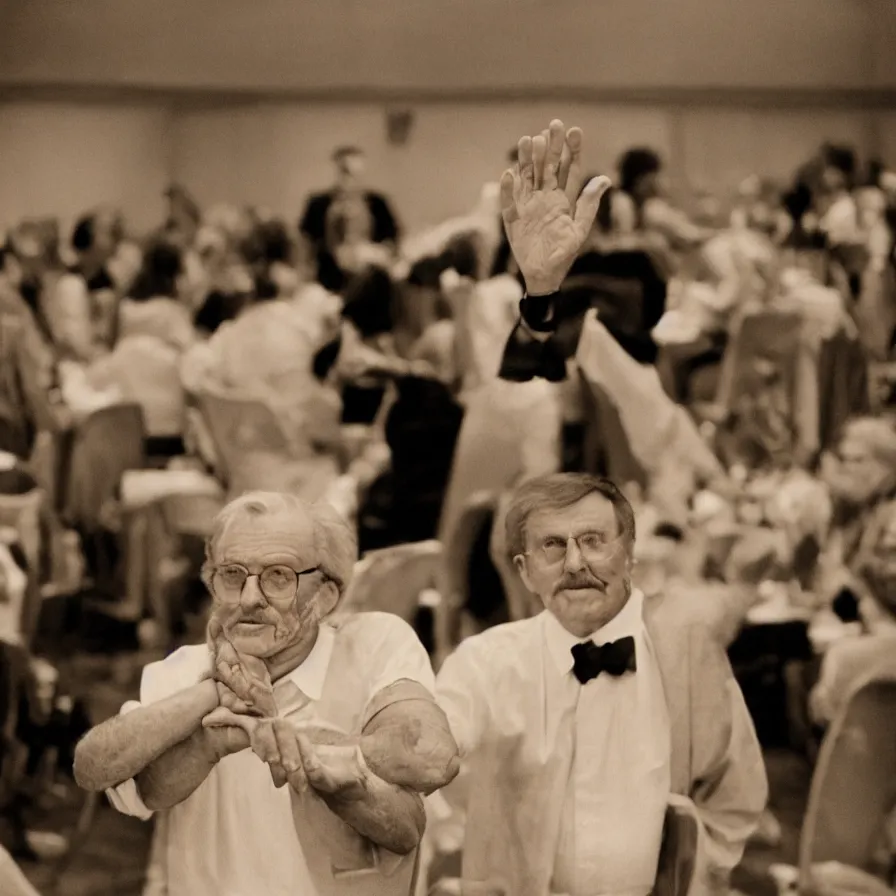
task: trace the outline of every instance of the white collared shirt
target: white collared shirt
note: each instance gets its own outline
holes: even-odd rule
[[[551,680],[530,682],[533,692],[570,705],[539,707],[539,701],[521,701],[518,693],[502,693],[504,681],[520,687],[519,675],[503,676],[500,668],[509,663],[520,669],[517,637],[526,638],[526,628],[518,623],[503,626],[491,652],[476,651],[476,665],[468,670],[463,658],[471,655],[462,649],[444,665],[437,679],[437,700],[446,713],[462,754],[468,756],[487,740],[515,737],[540,725],[554,726],[567,709],[575,712],[574,759],[566,793],[543,793],[543,798],[561,800],[559,837],[551,891],[566,896],[646,896],[654,887],[665,813],[671,789],[670,723],[659,666],[642,617],[644,596],[636,589],[622,611],[591,639],[600,645],[630,635],[635,637],[637,672],[616,678],[605,673],[583,686],[573,676],[572,646],[582,640],[570,635],[547,610],[535,620],[542,630],[539,640],[543,656],[528,656],[526,666],[534,676],[545,675]],[[531,766],[518,771],[518,778],[529,778],[548,757],[535,756],[541,748],[535,746],[530,750],[516,749],[508,753]],[[531,740],[544,745],[555,742],[552,732],[538,732]],[[518,717],[525,707],[538,715],[524,719]],[[531,806],[520,807],[520,812],[543,811]]]
[[[190,797],[167,812],[164,855],[170,896],[325,896],[321,874],[312,874],[309,863],[320,863],[320,856],[304,853],[302,841],[312,842],[300,829],[321,810],[297,811],[288,786],[276,789],[267,766],[250,749],[224,758]],[[393,614],[371,612],[349,616],[338,622],[323,624],[310,656],[295,670],[273,686],[279,717],[298,723],[330,727],[349,735],[361,734],[372,697],[399,679],[416,681],[432,692],[435,684],[428,655],[409,625]],[[205,644],[181,648],[166,659],[144,668],[139,702],[124,705],[122,712],[159,701],[196,683],[209,666],[209,653]],[[133,779],[107,792],[111,802],[121,812],[146,819],[152,814],[141,800]],[[332,892],[341,892],[348,882],[336,875]],[[380,858],[373,850],[371,872]],[[414,852],[400,861],[414,862]],[[362,880],[357,892],[366,892]]]

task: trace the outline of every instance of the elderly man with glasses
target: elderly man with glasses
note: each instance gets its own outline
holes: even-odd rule
[[[143,670],[139,702],[126,703],[121,714],[94,728],[79,745],[74,763],[77,780],[85,789],[106,790],[117,810],[142,818],[165,810],[162,864],[167,868],[168,896],[275,896],[299,893],[408,894],[425,819],[421,797],[451,780],[457,771],[456,746],[432,695],[434,683],[428,656],[411,628],[397,616],[383,613],[337,614],[356,559],[356,539],[345,522],[326,504],[307,504],[292,495],[256,492],[237,498],[220,513],[208,545],[204,579],[214,600],[205,644],[186,646]]]
[[[437,676],[436,697],[446,714],[462,756],[459,780],[431,798],[435,818],[452,805],[466,812],[463,864],[464,892],[483,894],[594,896],[638,896],[685,891],[674,881],[691,877],[690,893],[728,893],[728,874],[740,860],[747,839],[756,828],[767,798],[766,773],[753,725],[719,640],[700,618],[701,608],[644,595],[631,586],[636,519],[628,501],[610,480],[570,473],[532,478],[516,491],[506,517],[507,548],[526,587],[540,598],[545,608],[541,615],[495,627],[465,640],[445,661]],[[694,837],[674,836],[685,828],[667,823],[668,812],[687,812]]]

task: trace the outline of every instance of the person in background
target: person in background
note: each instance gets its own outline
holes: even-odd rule
[[[184,249],[192,246],[201,223],[201,213],[198,204],[186,188],[178,184],[171,184],[164,193],[168,208],[163,233],[168,240],[176,243]]]
[[[887,502],[896,496],[896,427],[886,418],[860,417],[848,422],[842,433],[834,455],[823,457],[819,475],[830,489],[834,505],[834,521],[826,543],[822,549],[816,577],[820,596],[825,603],[832,602],[834,609],[847,623],[859,619],[862,586],[859,580],[859,563],[867,552],[867,542],[876,528],[876,523]]]
[[[263,401],[277,414],[293,449],[299,455],[315,454],[337,441],[341,402],[338,392],[315,377],[314,360],[329,335],[319,320],[310,317],[296,299],[297,284],[293,271],[283,259],[284,246],[274,236],[285,234],[283,227],[266,224],[259,226],[242,248],[243,259],[250,273],[254,289],[252,299],[235,318],[221,325],[207,342],[196,344],[184,356],[180,374],[189,393],[199,394],[206,390],[235,397]]]
[[[113,351],[94,362],[88,370],[88,381],[96,390],[117,389],[123,400],[139,404],[143,410],[148,440],[147,451],[153,457],[168,457],[183,454],[184,393],[179,371],[181,356],[196,340],[189,309],[181,298],[183,279],[183,252],[173,243],[157,239],[147,247],[140,272],[128,298],[122,301],[120,309],[119,339]]]
[[[893,677],[896,673],[896,502],[890,500],[878,512],[866,539],[866,547],[857,565],[857,577],[864,591],[859,607],[865,631],[862,636],[845,638],[830,645],[823,658],[819,679],[810,696],[810,706],[815,722],[822,725],[830,723],[843,708],[850,693],[861,680],[878,675]]]
[[[637,147],[626,151],[618,162],[619,180],[619,195],[615,200],[620,206],[631,204],[631,211],[624,211],[621,207],[616,213],[618,220],[634,221],[636,230],[652,231],[665,238],[673,250],[683,251],[699,245],[714,233],[714,229],[698,226],[683,212],[673,206],[665,196],[665,188],[662,175],[662,162],[658,154],[649,148]]]
[[[347,281],[346,273],[338,258],[338,250],[347,243],[369,243],[391,247],[397,244],[400,235],[398,223],[387,198],[380,193],[367,189],[364,185],[366,158],[363,150],[354,146],[342,146],[333,151],[332,160],[335,170],[335,184],[329,191],[312,195],[308,200],[299,224],[299,230],[310,246],[317,263],[317,275],[319,283],[332,292],[341,292]]]
[[[115,282],[108,271],[108,264],[114,255],[123,235],[121,216],[111,210],[100,210],[84,216],[76,223],[71,239],[71,245],[77,260],[68,272],[59,278],[50,294],[47,314],[55,343],[62,356],[70,360],[88,362],[110,349],[115,340],[119,299]]]

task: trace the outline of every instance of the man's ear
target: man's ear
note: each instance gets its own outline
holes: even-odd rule
[[[326,580],[321,586],[318,591],[316,597],[320,611],[321,618],[325,618],[334,611],[340,599],[340,592],[336,583],[331,580]]]
[[[518,555],[513,558],[513,563],[517,570],[524,585],[530,592],[535,593],[533,586],[529,577],[525,562],[525,558],[521,555]]]

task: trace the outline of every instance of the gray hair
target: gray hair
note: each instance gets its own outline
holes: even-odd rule
[[[261,491],[251,491],[229,502],[216,516],[211,534],[206,543],[205,561],[203,572],[204,580],[210,574],[219,541],[231,526],[238,520],[253,517],[305,514],[312,520],[314,544],[320,570],[328,580],[336,584],[341,598],[349,584],[357,557],[357,539],[350,525],[332,506],[324,502],[311,503],[289,493]]]
[[[512,558],[525,552],[526,528],[529,516],[536,511],[549,510],[561,510],[569,507],[593,493],[599,494],[612,503],[619,531],[631,548],[634,543],[636,534],[634,512],[629,502],[616,485],[609,479],[581,473],[555,473],[531,478],[518,487],[511,500],[505,519],[505,531],[508,554]]]

